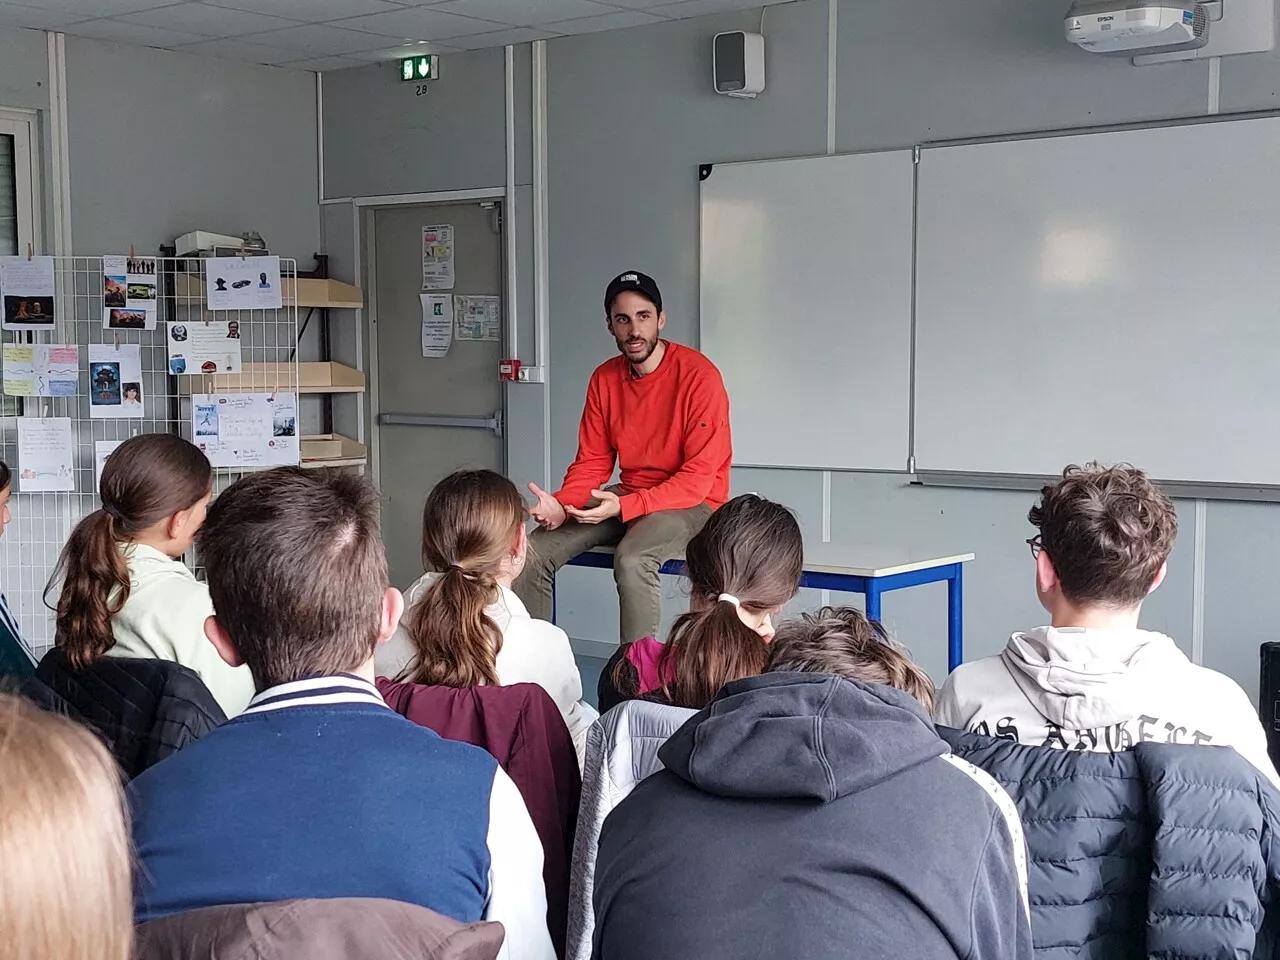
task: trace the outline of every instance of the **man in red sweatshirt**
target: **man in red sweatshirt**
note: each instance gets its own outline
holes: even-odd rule
[[[528,486],[538,500],[529,510],[540,526],[531,539],[527,565],[514,587],[534,618],[552,618],[552,589],[556,571],[576,555],[599,545],[617,544],[614,571],[620,599],[620,629],[623,642],[657,634],[661,615],[658,571],[664,562],[682,556],[687,543],[728,496],[731,447],[728,398],[719,372],[709,359],[691,348],[660,339],[666,320],[659,288],[651,277],[631,270],[610,282],[605,295],[606,322],[621,355],[601,364],[591,376],[579,431],[579,449],[560,490],[550,495],[531,482]],[[607,487],[617,461],[621,482]]]

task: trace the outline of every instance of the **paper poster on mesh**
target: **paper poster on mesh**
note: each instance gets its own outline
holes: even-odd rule
[[[104,256],[102,260],[104,292],[103,327],[109,329],[138,329],[155,330],[157,320],[157,272],[155,258],[116,256]]]
[[[55,270],[53,257],[2,256],[0,260],[0,302],[3,308],[3,328],[7,330],[31,330],[48,329],[54,327],[55,293]]]
[[[501,310],[500,298],[495,296],[454,296],[455,339],[462,341],[496,341],[500,339]]]
[[[271,393],[199,394],[192,397],[192,435],[194,444],[204,452],[215,468],[265,467],[295,465],[300,461],[296,396],[292,393]]]
[[[3,348],[3,391],[5,395],[29,397],[69,397],[78,394],[79,372],[79,346],[72,345],[4,343]]]

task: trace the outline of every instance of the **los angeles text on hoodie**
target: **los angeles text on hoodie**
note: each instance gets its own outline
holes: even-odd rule
[[[1063,627],[1042,627],[1012,636],[1002,654],[961,665],[946,680],[934,712],[937,724],[1012,740],[1028,745],[1115,753],[1144,741],[1231,746],[1280,787],[1280,778],[1269,758],[1265,735],[1251,702],[1238,684],[1222,674],[1193,664],[1168,636],[1146,630]]]

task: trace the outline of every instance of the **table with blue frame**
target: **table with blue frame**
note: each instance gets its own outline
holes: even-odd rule
[[[947,555],[818,544],[807,546],[800,586],[807,588],[863,594],[866,599],[866,615],[873,620],[881,620],[881,598],[884,593],[935,582],[946,582],[948,590],[948,670],[954,670],[963,660],[963,564],[975,558],[973,553]],[[594,568],[612,569],[614,551],[612,547],[602,547],[580,554],[569,565]],[[664,574],[683,575],[685,562],[678,559],[669,561],[659,571]]]

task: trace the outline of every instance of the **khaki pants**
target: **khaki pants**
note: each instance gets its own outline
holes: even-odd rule
[[[682,557],[687,543],[703,527],[711,512],[710,506],[703,504],[688,509],[663,511],[647,515],[624,525],[617,517],[596,525],[583,524],[571,519],[555,530],[539,529],[531,535],[526,567],[513,586],[532,617],[550,621],[553,616],[553,588],[556,572],[577,555],[598,546],[617,544],[614,573],[619,595],[621,640],[625,642],[648,636],[656,636],[660,626],[661,602],[658,570],[666,561]]]

